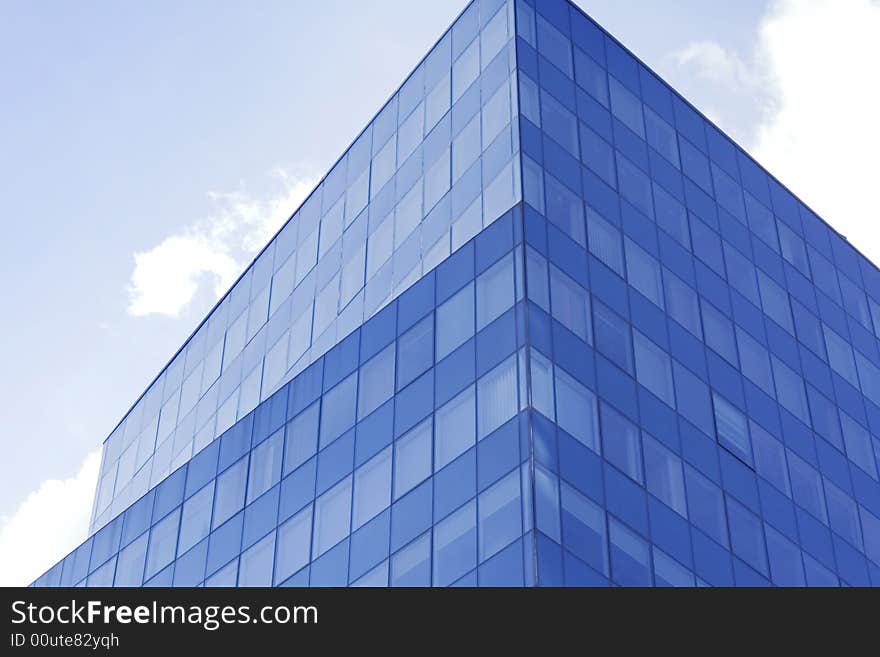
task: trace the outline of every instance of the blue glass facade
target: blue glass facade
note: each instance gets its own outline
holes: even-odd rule
[[[521,199],[482,219],[476,233],[383,306],[278,388],[128,508],[37,581],[37,585],[647,585],[880,586],[880,271],[577,8],[563,0],[518,0],[509,7],[515,80],[511,149]],[[476,2],[467,13],[505,3]]]

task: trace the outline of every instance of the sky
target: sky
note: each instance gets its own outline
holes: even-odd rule
[[[0,363],[0,585],[27,584],[85,538],[104,438],[255,254],[308,193],[466,4],[464,0],[278,1],[159,0],[142,4],[105,1],[14,0],[0,4],[0,183],[3,205],[0,251]],[[700,0],[577,0],[581,7],[653,68],[875,262],[880,262],[880,210],[873,195],[880,172],[880,85],[876,85],[876,62],[880,61],[880,2],[873,0],[747,0],[736,3],[707,3]]]

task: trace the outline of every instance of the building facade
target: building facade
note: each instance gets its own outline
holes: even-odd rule
[[[241,585],[346,586],[714,585],[880,586],[880,271],[598,25],[566,0],[474,0],[161,373],[106,441],[89,539],[35,582],[39,586]]]

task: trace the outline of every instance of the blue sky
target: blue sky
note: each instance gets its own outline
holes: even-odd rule
[[[26,583],[84,537],[100,443],[262,243],[335,160],[464,6],[464,0],[288,1],[227,2],[69,3],[44,1],[4,3],[0,11],[0,167],[4,205],[0,263],[4,311],[0,329],[0,421],[0,565],[0,583]],[[867,254],[878,260],[878,208],[872,194],[878,174],[880,95],[876,87],[880,6],[873,0],[750,0],[738,3],[658,2],[651,0],[577,0],[582,7],[750,151]]]

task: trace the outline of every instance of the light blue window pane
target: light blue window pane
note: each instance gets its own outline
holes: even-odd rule
[[[539,253],[527,245],[525,253],[526,255],[526,272],[528,292],[528,297],[540,307],[549,313],[550,307],[549,286],[547,270],[547,260]]]
[[[380,564],[351,584],[352,587],[362,587],[379,588],[388,586],[389,570],[389,562],[386,560]]]
[[[144,566],[147,550],[148,534],[144,533],[137,539],[122,550],[119,554],[114,584],[117,587],[138,587],[142,585],[144,578]]]
[[[666,191],[657,183],[653,183],[655,210],[658,226],[671,236],[687,249],[691,251],[691,242],[687,212],[683,204]]]
[[[671,407],[675,409],[675,399],[670,356],[663,350],[638,331],[633,330],[635,360],[637,377],[640,384],[641,384]]]
[[[610,88],[611,109],[613,114],[625,125],[643,139],[645,138],[643,114],[641,101],[633,94],[624,87],[613,77],[609,76]]]
[[[876,563],[880,565],[880,520],[863,506],[860,505],[859,509],[862,526],[864,533],[864,542],[865,554]]]
[[[860,526],[858,509],[853,499],[843,491],[825,478],[825,488],[830,525],[833,530],[858,549],[863,550],[862,534]]]
[[[287,436],[285,445],[284,468],[284,474],[291,472],[314,455],[317,451],[318,437],[318,427],[320,403],[316,402],[289,422],[286,429]]]
[[[822,481],[818,472],[789,449],[787,452],[793,497],[795,502],[827,525],[827,516]]]
[[[730,529],[731,544],[733,552],[756,570],[764,575],[768,575],[766,551],[762,523],[760,519],[728,495],[727,500],[727,506]]]
[[[562,529],[563,539],[566,548],[603,575],[608,576],[609,572],[605,514],[603,509],[563,481],[561,487]]]
[[[776,439],[754,422],[749,421],[755,458],[755,464],[758,474],[771,483],[787,496],[791,497],[791,492],[785,455],[785,449],[781,442]]]
[[[805,246],[803,240],[799,237],[780,220],[777,225],[779,240],[783,257],[806,276],[810,277],[810,272],[808,258]]]
[[[643,214],[650,218],[654,218],[651,181],[643,171],[618,152],[616,159],[617,163],[619,188],[621,196],[628,201]]]
[[[777,398],[780,404],[792,413],[808,426],[810,425],[810,419],[803,379],[775,356],[771,356],[772,367],[775,379]]]
[[[877,479],[877,470],[871,436],[865,428],[844,412],[839,412],[846,453],[850,460],[875,479]]]
[[[179,507],[151,528],[144,580],[150,578],[174,560],[177,541],[180,516],[180,509]]]
[[[543,180],[544,174],[543,168],[528,157],[523,155],[522,159],[523,173],[523,200],[534,208],[540,212],[544,212],[544,184]]]
[[[178,550],[181,555],[194,545],[207,536],[210,529],[211,519],[211,511],[214,493],[214,480],[205,486],[186,501],[183,505]]]
[[[841,586],[837,576],[811,557],[805,552],[803,552],[804,569],[806,576],[807,586],[814,587],[836,587]]]
[[[451,100],[451,74],[447,73],[440,80],[426,95],[425,108],[425,123],[426,131],[430,131],[449,109]]]
[[[646,106],[644,109],[644,115],[646,127],[646,134],[648,143],[668,161],[678,168],[679,166],[679,157],[676,132],[674,128]]]
[[[636,585],[647,586],[651,584],[651,573],[650,552],[648,543],[624,525],[613,518],[609,518],[609,534],[611,558],[611,572],[613,580],[622,585]]]
[[[360,372],[359,398],[358,405],[358,419],[364,418],[390,398],[394,391],[395,361],[395,347],[393,343],[362,366]]]
[[[595,334],[596,346],[599,352],[606,356],[627,372],[632,375],[634,370],[630,330],[630,324],[599,302],[594,300],[593,305]]]
[[[397,440],[394,446],[394,499],[399,498],[431,475],[432,439],[432,419],[429,418]]]
[[[688,505],[688,515],[692,523],[715,540],[726,547],[728,545],[726,516],[724,502],[721,490],[708,479],[689,466],[685,466],[685,477]]]
[[[703,324],[705,335],[706,344],[733,365],[738,367],[737,350],[732,322],[713,306],[704,300],[701,303]]]
[[[425,185],[424,189],[425,199],[425,208],[426,212],[433,208],[437,203],[446,193],[450,188],[450,152],[448,148],[428,170],[425,175]]]
[[[536,466],[534,471],[536,528],[557,542],[561,542],[560,503],[558,477],[540,467]]]
[[[730,285],[757,306],[761,306],[755,266],[736,249],[724,241],[723,246],[724,256],[727,268],[727,274]]]
[[[313,552],[312,559],[316,558],[338,543],[349,534],[351,505],[352,478],[349,476],[315,500]]]
[[[855,387],[859,388],[859,383],[856,371],[856,367],[851,346],[833,330],[823,324],[823,330],[826,344],[829,362],[833,369]]]
[[[573,76],[572,66],[571,43],[567,38],[540,15],[537,15],[537,45],[539,52],[569,77]]]
[[[471,386],[436,411],[435,450],[435,471],[439,470],[475,444],[475,386]]]
[[[248,457],[246,456],[217,477],[216,485],[213,522],[212,529],[217,527],[243,508],[245,499],[245,488],[248,469]]]
[[[477,381],[478,438],[482,439],[516,415],[518,409],[517,398],[517,379],[516,356],[513,355]]]
[[[476,504],[473,500],[437,524],[434,529],[433,585],[438,586],[447,586],[471,570],[476,566],[477,545]]]
[[[265,537],[242,554],[240,558],[238,586],[243,587],[267,587],[272,585],[272,578],[274,561],[275,531]]]
[[[475,116],[454,139],[452,145],[452,182],[456,182],[473,164],[479,156],[481,151],[480,122],[480,116]]]
[[[692,587],[696,586],[694,574],[655,546],[652,549],[656,586],[677,587]]]
[[[483,150],[487,149],[510,123],[511,118],[510,95],[510,82],[506,81],[483,105],[481,118]]]
[[[648,490],[659,499],[682,516],[687,517],[684,477],[681,459],[652,437],[645,435],[643,443],[645,460],[645,469]]]
[[[555,370],[555,386],[557,405],[557,422],[560,427],[594,452],[599,453],[599,430],[597,406],[595,394],[559,368]]]
[[[758,279],[763,309],[766,314],[778,324],[789,332],[793,334],[794,330],[791,317],[791,310],[788,297],[786,291],[766,275],[762,271],[758,270]]]
[[[602,104],[608,108],[608,98],[607,77],[604,69],[591,58],[575,47],[574,52],[575,75],[577,84]]]
[[[437,312],[436,345],[436,358],[438,362],[474,335],[474,318],[475,314],[474,299],[474,284],[470,283],[448,300],[438,307]]]
[[[534,124],[539,127],[541,126],[540,108],[540,94],[538,85],[520,70],[519,83],[519,105],[521,114]]]
[[[530,353],[530,364],[532,405],[534,409],[541,413],[551,420],[555,419],[553,390],[554,386],[553,367],[549,360],[533,348]]]
[[[480,69],[479,52],[479,40],[475,39],[465,50],[453,64],[452,73],[452,84],[453,102],[457,101],[468,88],[476,79],[479,74]]]
[[[856,350],[856,359],[862,391],[866,397],[876,404],[880,406],[880,369],[873,364]]]
[[[431,586],[431,536],[429,532],[414,541],[396,553],[391,559],[391,587],[400,587]]]
[[[236,587],[238,572],[239,559],[235,559],[220,570],[208,577],[205,583],[205,587]]]
[[[548,174],[545,177],[545,191],[546,213],[549,220],[573,240],[582,246],[586,245],[586,240],[584,224],[584,204],[580,198],[552,176]]]
[[[592,343],[592,329],[590,319],[591,313],[589,295],[586,290],[556,267],[551,264],[550,271],[550,281],[551,303],[553,317],[565,326],[581,339],[589,344]]]
[[[642,482],[641,446],[637,427],[627,420],[609,405],[601,403],[601,420],[603,453],[606,459],[630,477],[640,483]]]
[[[720,442],[738,456],[751,464],[751,447],[749,437],[748,424],[744,415],[735,407],[717,393],[713,393],[713,400],[717,434]]]
[[[354,486],[353,529],[357,529],[390,505],[391,499],[392,471],[392,448],[388,447],[359,468],[354,472]]]
[[[477,302],[476,311],[478,332],[515,304],[515,295],[513,259],[512,254],[504,257],[477,278],[476,285]]]
[[[671,317],[693,334],[699,338],[702,337],[699,301],[695,290],[667,270],[663,270],[663,277],[665,292],[665,304]]]
[[[337,438],[355,423],[355,414],[357,398],[357,373],[354,373],[324,395],[322,405],[320,443],[320,448],[324,447]]]
[[[736,338],[741,366],[743,374],[767,393],[773,396],[773,384],[771,364],[769,352],[756,340],[744,330],[736,326]]]
[[[483,562],[522,535],[520,484],[519,470],[517,469],[479,495],[479,561]]]
[[[599,260],[620,276],[624,276],[624,266],[622,240],[620,232],[611,224],[594,211],[588,207],[587,220],[587,228],[590,252]]]
[[[251,457],[247,499],[248,504],[281,480],[281,473],[284,430],[276,432],[269,438],[253,449]]]
[[[631,240],[627,238],[625,244],[627,271],[627,278],[631,286],[640,292],[653,303],[661,308],[664,308],[662,280],[659,262],[638,246]]]
[[[275,578],[275,584],[282,582],[305,566],[309,562],[312,530],[312,506],[311,504],[278,528],[277,560]]]

